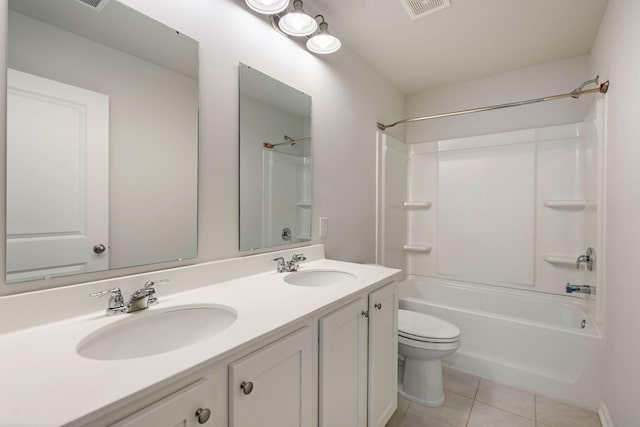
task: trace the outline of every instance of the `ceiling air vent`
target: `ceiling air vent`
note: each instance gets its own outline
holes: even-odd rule
[[[400,0],[409,15],[412,19],[416,19],[426,15],[451,6],[451,0]]]
[[[97,11],[101,11],[110,1],[111,0],[75,0],[76,2],[84,5],[93,9]]]

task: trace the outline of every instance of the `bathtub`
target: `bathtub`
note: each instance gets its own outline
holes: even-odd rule
[[[597,410],[601,401],[599,374],[603,350],[603,338],[598,328],[585,311],[583,299],[565,296],[536,293],[531,291],[465,283],[419,276],[409,276],[400,285],[400,308],[428,314],[444,319],[458,326],[461,330],[461,346],[458,351],[442,361],[445,365],[499,382],[547,396],[558,398],[586,408]]]

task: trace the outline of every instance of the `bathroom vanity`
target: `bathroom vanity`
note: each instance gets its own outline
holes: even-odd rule
[[[327,260],[321,244],[297,249],[233,259],[2,298],[0,305],[9,315],[20,312],[15,304],[34,312],[46,307],[50,313],[39,313],[36,320],[17,321],[0,337],[3,359],[0,369],[0,424],[15,426],[39,425],[44,426],[177,426],[384,426],[397,406],[397,280],[400,270]],[[110,316],[105,316],[106,301],[87,297],[92,292],[120,286],[126,295],[148,281],[168,278],[170,282],[157,285],[158,304],[137,312]],[[277,273],[271,260],[276,256],[288,258],[301,251],[308,258],[295,273]],[[219,312],[228,312],[221,327],[207,335],[205,316]],[[139,340],[130,340],[118,331],[139,331]],[[64,301],[70,302],[66,319],[59,312],[60,307],[68,308]],[[86,346],[96,341],[101,345],[87,353]]]

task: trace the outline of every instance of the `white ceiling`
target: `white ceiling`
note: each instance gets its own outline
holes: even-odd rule
[[[329,24],[329,30],[337,35],[348,46],[404,93],[410,93],[554,61],[570,57],[589,54],[608,0],[451,0],[452,6],[412,21],[399,0],[306,0],[304,8],[322,13]]]

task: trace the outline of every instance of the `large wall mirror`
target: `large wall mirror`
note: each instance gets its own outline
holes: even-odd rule
[[[52,277],[192,258],[197,255],[198,76],[198,43],[114,0],[103,2],[98,9],[78,0],[10,0],[8,23],[7,142],[7,283],[44,279]]]
[[[311,97],[244,64],[240,64],[240,240],[240,250],[250,250],[309,241],[311,236]]]

